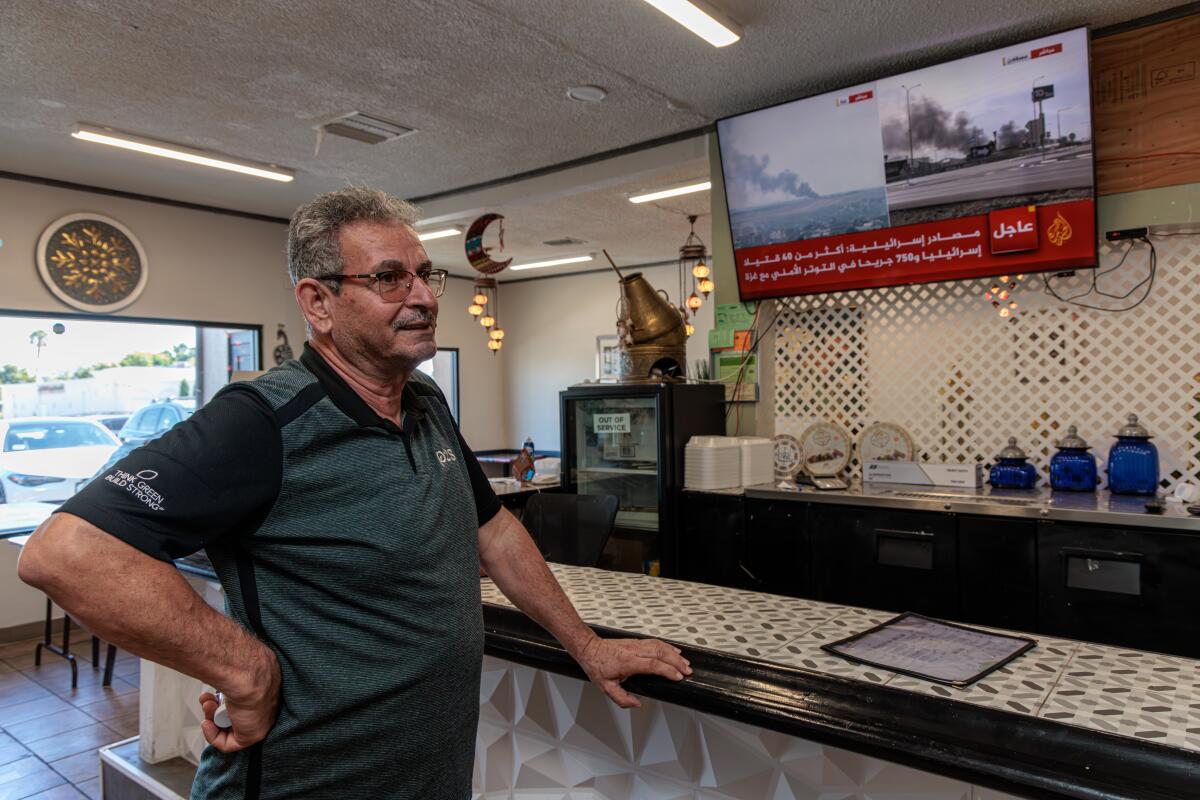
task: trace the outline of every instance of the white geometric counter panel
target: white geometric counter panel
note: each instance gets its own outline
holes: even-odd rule
[[[1014,796],[984,789],[964,782],[643,697],[641,709],[621,710],[613,704],[592,684],[485,656],[481,686],[481,712],[476,748],[473,798],[520,800],[527,798],[567,798],[588,800],[824,800],[828,798],[866,798],[877,800],[1020,800]]]
[[[872,421],[897,422],[910,432],[923,461],[990,464],[1009,436],[1015,436],[1046,478],[1055,443],[1074,424],[1103,465],[1116,431],[1133,412],[1155,437],[1164,490],[1181,480],[1200,480],[1200,235],[1156,237],[1157,268],[1150,297],[1134,309],[1117,313],[1065,303],[1049,294],[1043,276],[1026,276],[1011,297],[1019,304],[1015,320],[1002,319],[984,296],[995,281],[985,279],[806,296],[776,301],[779,318],[775,328],[775,432],[797,435],[818,419],[838,422],[855,436]],[[1120,268],[1104,274],[1118,263],[1127,245],[1102,247],[1097,287],[1108,295],[1132,294],[1124,301],[1092,292],[1078,301],[1110,309],[1125,307],[1145,292],[1136,285],[1149,277],[1149,249],[1139,242]],[[1050,280],[1062,299],[1090,291],[1092,271]]]

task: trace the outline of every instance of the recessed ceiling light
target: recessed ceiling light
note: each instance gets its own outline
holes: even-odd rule
[[[450,228],[425,232],[418,232],[418,240],[425,241],[449,237],[463,233],[459,228]]]
[[[78,124],[70,136],[81,140],[103,144],[133,151],[268,179],[281,182],[291,182],[295,176],[272,165],[259,164],[223,156],[219,157],[201,151],[147,138],[82,124]]]
[[[740,27],[700,0],[644,0],[648,3],[673,19],[715,47],[723,47],[740,40],[742,31]]]
[[[629,200],[633,203],[643,203],[655,200],[678,196],[701,191],[709,190],[711,187],[711,181],[702,182],[654,192],[630,197]]]
[[[568,87],[566,94],[569,99],[577,102],[593,104],[603,101],[607,95],[607,90],[599,86],[593,85],[578,86]]]
[[[587,262],[593,260],[592,255],[583,255],[574,257],[562,258],[511,266],[510,269],[514,271],[569,264]]]

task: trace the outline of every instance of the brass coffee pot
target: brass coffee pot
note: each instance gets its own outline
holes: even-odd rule
[[[656,382],[686,379],[686,346],[687,336],[680,311],[671,304],[662,290],[655,290],[640,272],[624,276],[612,265],[619,278],[621,295],[617,308],[617,328],[621,338],[619,365],[619,378],[626,382]]]

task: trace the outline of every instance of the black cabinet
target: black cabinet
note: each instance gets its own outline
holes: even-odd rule
[[[1023,631],[1034,631],[1037,627],[1037,523],[1032,520],[1015,520],[993,517],[959,516],[958,521],[960,619],[965,622]]]
[[[686,491],[681,494],[679,545],[680,579],[736,588],[754,588],[741,564],[745,551],[743,498],[736,496]]]
[[[834,505],[812,504],[807,518],[810,547],[810,597],[826,602],[851,605],[865,605],[862,594],[865,583],[865,566],[856,549],[855,530],[862,509]]]
[[[1200,539],[1192,535],[1045,521],[1039,524],[1039,630],[1054,635],[1200,658],[1200,618],[1197,614],[1196,592],[1200,582]]]
[[[959,611],[959,594],[956,526],[954,515],[932,512],[899,511],[888,509],[858,509],[854,538],[855,558],[865,567],[864,586],[859,588],[860,604],[892,611],[911,611],[944,618],[957,618]]]
[[[799,597],[809,596],[808,544],[805,526],[805,504],[748,499],[746,503],[745,550],[741,565],[749,581],[748,588],[763,592]]]

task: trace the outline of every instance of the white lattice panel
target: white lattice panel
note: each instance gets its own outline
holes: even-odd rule
[[[810,296],[777,301],[779,319],[775,328],[775,432],[798,435],[812,422],[823,419],[839,422],[855,436],[872,421],[896,422],[908,429],[924,461],[990,464],[1009,436],[1015,436],[1046,477],[1055,442],[1074,423],[1102,463],[1126,414],[1135,413],[1156,438],[1164,489],[1181,480],[1200,480],[1200,235],[1155,238],[1159,262],[1152,292],[1144,304],[1120,313],[1082,308],[1054,299],[1040,276],[1028,276],[1013,295],[1020,311],[1014,321],[1001,319],[984,296],[993,281],[977,280]],[[1148,248],[1139,243],[1122,266],[1098,278],[1100,290],[1122,296],[1149,275]],[[1068,298],[1090,289],[1091,271],[1052,280],[1058,295]],[[1123,308],[1144,293],[1138,288],[1125,302],[1092,293],[1079,301],[1109,308]],[[1117,265],[1125,246],[1102,247],[1100,271]]]

